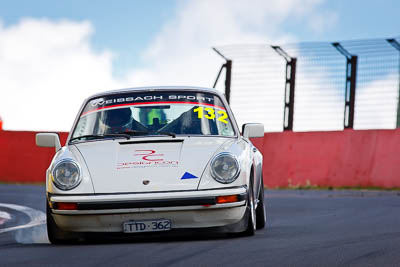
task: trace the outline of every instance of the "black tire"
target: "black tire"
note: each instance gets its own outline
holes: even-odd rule
[[[46,212],[47,232],[48,238],[51,244],[63,244],[70,243],[77,240],[77,239],[70,235],[69,233],[62,230],[57,226],[51,213],[51,210],[47,202],[46,207]]]
[[[264,199],[264,186],[263,179],[261,176],[261,185],[258,198],[258,202],[256,210],[256,229],[262,229],[265,227],[266,223],[266,211]]]
[[[254,201],[253,185],[252,187],[253,180],[251,176],[248,193],[248,204],[247,206],[249,214],[248,218],[248,222],[247,229],[242,233],[246,236],[252,236],[255,234],[256,228],[256,212],[254,206],[255,206]]]

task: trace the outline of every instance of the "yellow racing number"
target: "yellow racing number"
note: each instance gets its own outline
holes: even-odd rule
[[[214,109],[209,107],[205,108],[201,107],[199,107],[193,110],[193,111],[198,113],[198,118],[202,120],[203,116],[208,119],[213,120],[215,117],[216,119],[215,111]],[[216,113],[218,114],[217,120],[223,123],[228,124],[227,118],[228,116],[226,112],[222,110],[220,110]],[[207,113],[207,114],[204,115],[204,109]]]
[[[198,112],[198,117],[200,120],[203,116],[203,107],[199,107],[197,108],[192,111],[197,112]]]
[[[226,120],[228,116],[226,112],[221,110],[219,110],[218,113],[219,114],[223,116],[218,117],[218,121],[220,121],[226,124],[228,124],[228,121]]]
[[[206,109],[205,107],[205,112],[206,110],[208,114],[204,116],[206,117],[205,118],[209,119],[211,120],[215,118],[215,112],[213,108],[207,107]]]

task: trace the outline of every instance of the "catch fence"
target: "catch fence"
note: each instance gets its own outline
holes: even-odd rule
[[[226,60],[217,77],[214,87],[224,87],[226,96],[240,124],[247,122],[260,122],[264,124],[266,132],[279,132],[284,130],[303,131],[318,131],[341,130],[345,128],[362,129],[393,129],[400,126],[399,107],[400,73],[400,38],[383,39],[356,40],[336,42],[300,43],[280,45],[230,45],[213,48],[216,52]],[[220,78],[225,75],[225,84],[222,84]]]

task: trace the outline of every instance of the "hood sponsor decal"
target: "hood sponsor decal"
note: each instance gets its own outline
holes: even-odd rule
[[[193,179],[198,178],[198,177],[188,172],[185,172],[183,176],[182,175],[181,180],[186,179]]]
[[[160,153],[156,150],[152,149],[140,149],[138,150],[134,150],[134,152],[131,156],[132,160],[125,160],[117,163],[116,168],[117,170],[124,169],[136,168],[163,167],[179,167],[179,161],[177,156],[172,153]]]
[[[156,154],[156,151],[154,150],[135,150],[135,152],[140,152],[142,153],[133,154],[136,156],[142,156],[142,159],[146,161],[163,161],[163,159],[161,158],[153,158],[156,157],[162,157],[165,155],[163,154]]]

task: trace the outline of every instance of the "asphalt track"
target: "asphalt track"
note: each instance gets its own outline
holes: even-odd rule
[[[94,242],[75,245],[51,245],[47,243],[45,225],[41,224],[45,205],[44,188],[39,186],[0,185],[0,218],[0,266],[160,266],[339,266],[400,266],[400,192],[368,191],[340,191],[266,190],[268,218],[267,228],[257,232],[254,237],[234,237],[209,235],[189,236],[148,237],[124,240],[101,240]],[[12,227],[23,226],[30,222],[36,218],[36,226],[4,231]]]

